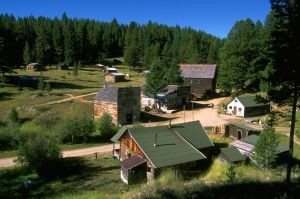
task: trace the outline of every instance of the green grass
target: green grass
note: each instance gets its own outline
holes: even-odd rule
[[[129,186],[122,182],[120,178],[120,169],[119,160],[113,159],[112,158],[110,153],[99,156],[97,160],[92,156],[88,156],[81,158],[70,158],[64,159],[67,167],[64,171],[66,175],[55,180],[49,181],[41,179],[37,176],[35,172],[31,172],[21,168],[4,169],[0,170],[0,198],[20,198],[21,194],[21,184],[23,180],[28,179],[32,180],[31,193],[31,198],[119,198],[123,193],[128,191],[133,188],[140,186],[140,185]]]
[[[18,150],[11,150],[7,151],[0,151],[0,159],[3,158],[5,158],[14,157],[18,155]]]
[[[43,76],[46,82],[50,83],[52,90],[49,94],[45,92],[43,96],[38,96],[39,90],[35,88],[22,87],[23,90],[19,91],[18,88],[18,82],[16,85],[3,83],[0,83],[0,89],[1,87],[0,96],[0,111],[1,115],[6,114],[8,110],[12,107],[25,107],[34,105],[41,104],[51,101],[67,98],[66,94],[71,94],[75,96],[93,92],[98,92],[104,83],[104,75],[103,71],[97,70],[91,69],[93,70],[83,68],[79,73],[77,77],[73,76],[72,70],[68,70],[70,71],[52,69],[43,72]],[[118,70],[120,72],[130,75],[126,82],[108,83],[110,85],[119,87],[130,86],[141,86],[145,82],[145,78],[138,75],[138,73],[129,69],[127,66],[115,66]],[[8,79],[13,76],[39,76],[41,72],[27,71],[16,69],[17,74],[13,74],[12,76],[8,75],[7,78]]]

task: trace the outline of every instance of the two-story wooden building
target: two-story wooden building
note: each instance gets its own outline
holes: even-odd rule
[[[215,92],[216,80],[216,65],[214,64],[211,65],[207,64],[180,64],[181,72],[184,79],[184,84],[190,86],[191,86],[191,92],[194,98],[196,99],[201,98],[206,95],[212,94]]]
[[[195,121],[181,124],[143,128],[128,128],[124,127],[111,139],[114,143],[113,155],[119,158],[121,162],[121,177],[123,181],[130,184],[132,183],[154,179],[160,173],[161,169],[169,167],[175,168],[179,170],[189,170],[189,168],[197,169],[197,166],[210,156],[210,149],[214,146],[199,121]],[[114,149],[117,142],[119,146],[118,149]]]

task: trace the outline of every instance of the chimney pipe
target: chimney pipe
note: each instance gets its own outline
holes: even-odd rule
[[[155,132],[155,138],[154,147],[158,146],[157,145],[157,132]]]

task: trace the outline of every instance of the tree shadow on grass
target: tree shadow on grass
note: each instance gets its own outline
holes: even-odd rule
[[[94,88],[99,88],[95,86],[96,87],[86,86],[71,83],[59,82],[48,82],[50,85],[52,89],[79,89]]]
[[[15,94],[8,92],[0,92],[0,101],[11,100],[13,95]]]

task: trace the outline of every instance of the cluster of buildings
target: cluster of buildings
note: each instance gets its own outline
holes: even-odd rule
[[[182,172],[187,171],[196,170],[203,165],[211,158],[214,150],[214,145],[199,120],[185,123],[168,125],[143,128],[130,128],[123,126],[119,132],[110,140],[114,143],[112,155],[120,160],[121,168],[121,179],[126,183],[130,184],[138,182],[145,182],[154,179],[165,168],[173,168]],[[122,125],[131,124],[135,121],[139,121],[140,117],[140,111],[142,106],[147,106],[159,109],[166,112],[171,109],[179,109],[189,104],[194,99],[198,99],[202,97],[213,93],[215,88],[216,65],[189,65],[180,65],[184,81],[184,85],[169,85],[156,94],[154,98],[145,96],[140,87],[129,87],[121,88],[104,86],[100,92],[96,95],[94,102],[94,118],[99,119],[106,112],[112,116],[113,122],[117,125]],[[243,124],[230,123],[215,127],[211,132],[223,137],[231,137],[237,140],[230,144],[230,147],[222,148],[220,155],[221,160],[232,163],[244,162],[252,158],[253,152],[253,148],[261,131]],[[242,96],[233,98],[226,106],[227,114],[235,115],[241,117],[247,117],[259,115],[267,113],[269,106],[266,104],[258,101],[255,96]],[[280,145],[278,151],[278,157],[285,157],[287,153],[288,149],[286,145]],[[106,71],[107,75],[117,72],[112,68],[102,68]]]

